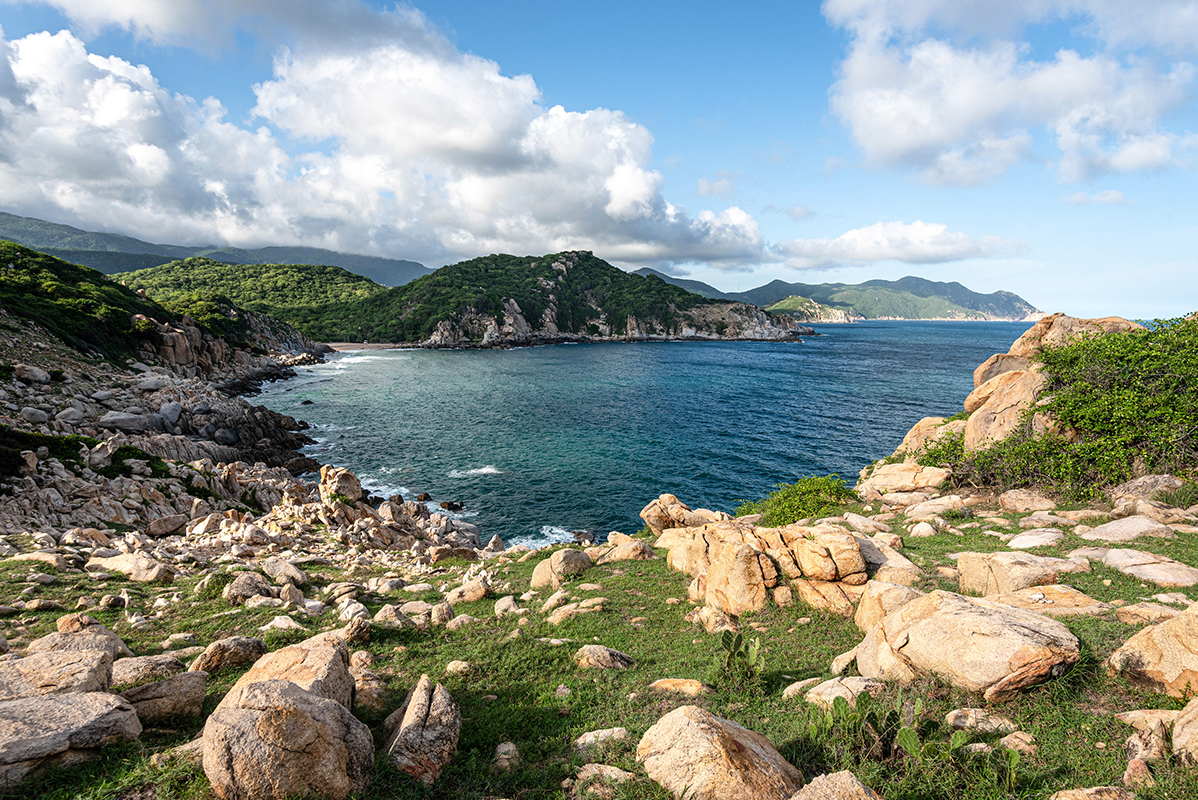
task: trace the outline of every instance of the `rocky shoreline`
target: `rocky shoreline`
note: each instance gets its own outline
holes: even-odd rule
[[[529,664],[580,671],[579,694],[605,691],[599,675],[653,670],[653,704],[627,702],[618,713],[651,713],[629,772],[605,761],[602,744],[630,738],[626,727],[586,731],[568,746],[587,757],[560,796],[586,797],[579,787],[648,779],[678,796],[763,800],[878,799],[847,770],[809,780],[763,735],[707,710],[715,689],[696,678],[658,674],[651,657],[603,645],[617,629],[656,635],[646,592],[681,575],[682,597],[664,597],[661,635],[756,631],[780,639],[813,622],[853,620],[856,644],[803,681],[788,678],[781,699],[831,711],[836,700],[884,693],[891,684],[958,691],[994,704],[1059,679],[1080,662],[1085,647],[1062,618],[1098,617],[1149,625],[1105,655],[1104,670],[1179,701],[1198,678],[1198,603],[1184,593],[1198,585],[1198,567],[1145,549],[1198,534],[1198,507],[1175,510],[1151,498],[1180,480],[1151,475],[1117,488],[1108,506],[1058,510],[1055,501],[1029,492],[941,494],[945,473],[907,458],[937,436],[974,428],[977,442],[1003,436],[1019,404],[1035,403],[1037,376],[1025,359],[1040,344],[1086,330],[1126,330],[1134,323],[1053,316],[978,369],[967,421],[923,420],[892,460],[862,474],[857,501],[826,517],[767,528],[761,518],[693,508],[665,494],[643,508],[644,535],[613,534],[598,547],[513,548],[419,502],[369,496],[349,470],[321,465],[318,484],[295,477],[313,469],[295,450],[304,443],[304,423],[251,405],[237,394],[321,357],[314,343],[275,337],[257,353],[216,347],[197,330],[161,328],[158,343],[122,373],[59,346],[32,327],[3,335],[15,363],[1,382],[0,438],[11,471],[0,492],[0,564],[14,580],[0,610],[0,782],[10,787],[50,766],[74,766],[179,719],[204,718],[198,737],[148,758],[156,766],[190,763],[219,797],[273,800],[308,794],[341,800],[370,789],[381,752],[390,768],[432,787],[452,765],[461,739],[492,703],[527,702],[491,688],[487,665],[456,659],[406,676],[391,665],[426,655],[418,644],[434,637],[455,649],[477,630],[522,671],[518,648],[570,647],[569,665],[539,654]],[[1125,786],[1148,789],[1176,765],[1198,762],[1198,700],[1176,709],[1132,707],[1119,716],[1137,731],[1127,740]],[[975,737],[971,753],[1012,750],[1034,759],[1039,743],[1031,730],[985,708],[952,708],[944,724]],[[1107,567],[1137,595],[1106,602],[1068,585]],[[490,777],[519,769],[521,749],[511,740],[491,743]],[[1056,800],[1128,800],[1126,788],[1060,791]],[[571,687],[560,684],[538,728],[570,714]],[[916,545],[938,539],[954,542],[948,561],[917,556]],[[663,570],[619,596],[602,587],[664,564]]]

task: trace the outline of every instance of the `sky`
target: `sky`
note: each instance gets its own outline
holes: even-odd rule
[[[1198,311],[1198,0],[840,0],[755,3],[447,0],[411,4],[332,0],[0,0],[0,210],[158,242],[239,246],[302,245],[443,264],[498,251],[528,255],[583,248],[628,270],[646,266],[737,292],[772,281],[853,283],[910,276],[959,281],[975,291],[1011,290],[1044,311],[1086,316],[1171,317]]]

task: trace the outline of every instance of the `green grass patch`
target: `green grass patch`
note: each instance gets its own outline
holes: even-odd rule
[[[837,512],[841,504],[856,499],[856,495],[843,480],[834,474],[821,477],[811,476],[789,484],[779,484],[771,494],[762,500],[742,503],[734,512],[735,516],[762,514],[761,524],[768,527],[776,527],[793,523],[804,518],[814,518]]]

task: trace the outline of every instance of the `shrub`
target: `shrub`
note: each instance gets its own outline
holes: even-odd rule
[[[1198,504],[1198,483],[1188,482],[1173,490],[1163,490],[1156,493],[1153,499],[1172,507],[1186,509]]]
[[[793,523],[801,519],[819,517],[838,509],[842,503],[856,499],[856,495],[839,476],[833,474],[823,477],[811,476],[789,484],[780,484],[775,487],[775,491],[761,501],[745,502],[735,511],[735,515],[759,514],[763,515],[762,524],[769,527],[776,527]]]
[[[719,689],[728,693],[761,695],[764,689],[763,674],[765,666],[760,639],[756,638],[750,643],[745,642],[742,634],[724,630],[721,636],[722,653],[715,656],[712,671],[708,680]]]

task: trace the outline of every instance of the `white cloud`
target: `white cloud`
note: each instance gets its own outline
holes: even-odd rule
[[[1134,54],[1119,55],[1110,49],[1088,57],[1071,50],[1059,50],[1051,60],[1032,60],[1027,45],[996,36],[1020,32],[1026,24],[1063,18],[1083,20],[1083,31],[1111,45],[1143,42],[1188,52],[1198,50],[1198,3],[1163,2],[1136,4],[1135,14],[1114,1],[1064,2],[1025,0],[998,4],[976,0],[827,0],[823,10],[830,21],[852,31],[855,36],[832,91],[832,110],[845,122],[870,166],[914,166],[930,182],[960,185],[982,184],[1032,156],[1033,131],[1044,130],[1056,139],[1059,179],[1073,182],[1097,174],[1177,166],[1187,136],[1165,128],[1168,116],[1187,102],[1195,73],[1193,64],[1179,61],[1165,68]],[[953,42],[953,33],[964,34],[966,45]]]
[[[1067,197],[1063,197],[1062,201],[1068,204],[1074,205],[1097,204],[1126,204],[1130,202],[1121,191],[1115,190],[1105,190],[1090,194],[1079,192]]]
[[[170,94],[146,67],[89,53],[81,40],[66,32],[35,34],[0,46],[0,61],[13,69],[10,82],[0,66],[0,102],[6,129],[0,130],[0,175],[9,208],[91,227],[189,243],[302,244],[440,262],[491,252],[539,252],[582,247],[628,263],[708,262],[732,269],[761,261],[765,248],[755,219],[737,207],[691,215],[662,197],[662,175],[649,168],[653,135],[617,110],[545,108],[533,78],[504,76],[494,62],[431,43],[423,48],[390,41],[354,49],[309,42],[279,53],[272,78],[256,86],[255,129],[228,123],[221,103]],[[307,141],[320,146],[295,156]]]
[[[717,172],[714,178],[698,177],[695,193],[696,196],[702,198],[713,196],[728,197],[737,189],[733,174],[729,171],[723,170]]]
[[[798,239],[779,242],[775,248],[789,266],[799,268],[826,268],[893,260],[916,264],[941,263],[966,259],[998,256],[1021,252],[1026,248],[1019,242],[994,236],[972,237],[964,233],[949,231],[945,225],[918,221],[909,224],[899,221],[883,222],[847,231],[836,238]]]
[[[796,203],[784,211],[793,221],[801,221],[813,217],[813,213],[808,207],[801,203]]]

